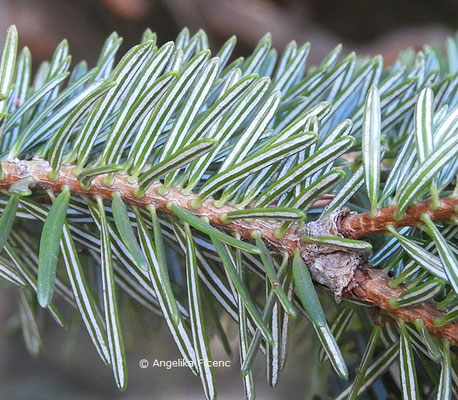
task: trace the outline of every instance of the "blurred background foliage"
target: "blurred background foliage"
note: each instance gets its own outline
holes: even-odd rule
[[[310,64],[318,63],[337,43],[343,43],[345,53],[355,50],[358,55],[383,55],[386,65],[390,64],[403,48],[412,47],[418,50],[426,43],[442,44],[457,29],[458,5],[457,0],[325,0],[174,0],[0,0],[0,32],[2,36],[10,24],[17,24],[22,46],[28,46],[33,54],[36,69],[39,61],[48,59],[62,38],[68,38],[74,62],[85,59],[91,64],[95,62],[105,38],[114,30],[124,38],[123,51],[136,44],[147,26],[156,32],[162,43],[174,39],[183,26],[187,26],[193,33],[201,27],[207,32],[212,46],[217,49],[229,36],[237,35],[238,43],[234,57],[249,54],[263,33],[271,31],[275,48],[281,51],[289,41],[311,42]],[[128,358],[129,387],[126,393],[119,392],[112,381],[111,370],[104,367],[93,350],[85,331],[78,328],[80,321],[75,321],[65,334],[51,323],[44,335],[46,348],[38,359],[32,359],[26,350],[19,330],[14,297],[3,286],[0,293],[0,399],[86,399],[198,399],[202,397],[200,382],[185,367],[169,370],[156,368],[140,369],[138,363],[140,359],[176,360],[179,356],[168,332],[156,317],[141,325],[135,315],[123,315]],[[317,357],[303,358],[307,350],[318,348],[314,335],[309,335],[302,321],[303,326],[293,330],[287,370],[276,389],[268,389],[262,359],[256,371],[257,393],[259,399],[318,399],[328,383],[307,372],[307,363]],[[238,399],[243,397],[239,374],[238,355],[228,356],[216,337],[212,344],[214,360],[231,360],[233,368],[216,368],[220,399]],[[222,323],[229,331],[233,329],[233,349],[237,348],[236,326],[228,319]],[[159,334],[152,339],[152,333],[159,330]]]

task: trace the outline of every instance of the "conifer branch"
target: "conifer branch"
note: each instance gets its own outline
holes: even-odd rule
[[[137,185],[128,181],[127,176],[118,174],[108,186],[105,181],[106,175],[99,175],[92,180],[90,187],[84,187],[73,172],[75,166],[67,165],[62,167],[56,180],[50,179],[51,167],[47,161],[35,159],[31,161],[2,161],[3,179],[0,183],[0,189],[7,189],[16,182],[27,177],[32,177],[35,184],[31,189],[50,190],[57,193],[67,186],[73,194],[84,196],[97,196],[111,200],[114,193],[119,192],[123,200],[132,205],[143,207],[153,205],[158,212],[170,213],[167,204],[172,201],[179,206],[193,212],[197,216],[206,219],[212,226],[233,233],[237,233],[242,238],[251,240],[253,232],[259,231],[270,250],[277,252],[287,252],[293,256],[295,249],[299,249],[307,265],[313,263],[314,259],[322,250],[323,246],[315,246],[301,241],[304,229],[291,228],[283,237],[278,237],[276,233],[281,224],[271,221],[238,219],[226,224],[223,216],[228,212],[236,210],[231,204],[217,207],[212,200],[204,201],[199,209],[193,209],[191,203],[197,196],[193,194],[184,194],[176,188],[171,188],[167,194],[158,193],[159,184],[151,185],[141,198],[135,195]],[[365,257],[357,258],[358,265],[343,291],[343,296],[354,296],[409,322],[421,317],[428,329],[437,336],[446,337],[453,345],[458,345],[458,321],[439,328],[434,325],[434,319],[444,314],[427,303],[418,306],[393,309],[389,307],[388,300],[393,297],[397,298],[404,291],[402,287],[391,289],[388,284],[388,275],[365,264]],[[438,210],[430,210],[428,202],[420,203],[408,209],[403,219],[399,221],[394,220],[392,215],[396,207],[388,207],[381,209],[375,218],[371,219],[367,214],[350,214],[346,215],[348,211],[342,213],[337,223],[338,230],[330,233],[348,238],[359,238],[369,234],[383,231],[386,224],[397,226],[415,225],[420,223],[420,216],[425,212],[429,212],[432,219],[446,221],[455,216],[458,198],[442,198]],[[331,278],[322,278],[312,271],[313,278],[333,290]],[[345,253],[340,253],[339,258]]]
[[[320,342],[336,373],[346,380],[349,374],[338,340],[349,326],[355,303],[363,302],[382,317],[399,325],[374,326],[354,383],[337,398],[356,396],[394,361],[399,346],[403,397],[420,398],[411,346],[442,367],[440,387],[447,388],[458,381],[448,370],[455,355],[448,344],[458,344],[458,260],[457,225],[458,109],[456,101],[458,37],[448,39],[446,56],[429,45],[416,54],[407,52],[391,67],[384,68],[381,57],[360,59],[353,53],[341,60],[339,45],[314,69],[306,66],[310,45],[290,43],[278,60],[269,33],[262,38],[250,56],[230,61],[236,38],[229,39],[217,53],[211,51],[204,31],[192,35],[185,28],[174,41],[159,45],[157,36],[150,31],[115,64],[122,39],[114,32],[107,40],[95,68],[84,62],[72,66],[68,42],[62,40],[49,63],[43,63],[32,79],[32,60],[27,48],[18,53],[18,33],[13,25],[8,29],[0,64],[0,185],[3,195],[0,201],[0,277],[25,291],[19,308],[30,316],[34,326],[22,322],[23,335],[40,343],[38,313],[45,307],[60,325],[65,324],[53,301],[53,294],[77,308],[103,363],[111,365],[116,384],[122,390],[126,387],[127,369],[120,312],[131,312],[118,304],[119,294],[134,299],[138,304],[163,317],[184,360],[200,360],[191,369],[201,380],[207,399],[217,397],[212,367],[203,367],[212,359],[206,332],[207,302],[218,328],[220,316],[230,315],[239,326],[241,371],[247,399],[254,388],[250,373],[257,350],[265,345],[269,384],[275,386],[285,361],[289,319],[302,312],[312,324]],[[330,325],[315,289],[319,283],[337,299],[348,298]],[[92,264],[101,265],[102,288],[93,273],[85,274]],[[39,242],[33,226],[38,219],[44,223]],[[90,258],[86,266],[78,260],[81,248]],[[370,360],[377,345],[386,347],[377,359]],[[224,329],[216,329],[223,342],[227,342]],[[266,302],[257,303],[265,287]],[[39,351],[26,339],[31,354]],[[446,338],[441,349],[438,340],[430,335]],[[41,308],[29,302],[36,296]],[[424,395],[434,387],[424,385]],[[451,398],[446,388],[441,398]],[[66,270],[59,268],[61,256]],[[352,213],[347,206],[364,214]]]
[[[375,217],[371,218],[369,213],[357,214],[352,214],[341,220],[339,226],[340,232],[344,237],[356,239],[375,233],[385,232],[387,224],[396,227],[411,226],[415,226],[421,223],[420,219],[423,213],[428,213],[432,221],[447,221],[454,217],[458,216],[458,197],[450,197],[446,198],[441,198],[438,209],[432,209],[430,202],[420,202],[407,209],[402,219],[396,220],[393,216],[397,206],[391,206],[380,209]]]
[[[392,315],[402,318],[405,322],[412,322],[418,319],[422,320],[429,331],[438,336],[447,338],[452,345],[458,345],[458,322],[451,323],[441,327],[437,327],[434,323],[435,319],[444,315],[445,313],[438,311],[436,307],[429,302],[416,306],[393,309],[388,304],[389,298],[397,298],[403,293],[405,289],[401,287],[394,289],[390,288],[388,284],[389,278],[383,271],[370,267],[363,268],[355,273],[354,282],[357,286],[350,292],[359,299],[373,304],[379,308],[387,311]]]

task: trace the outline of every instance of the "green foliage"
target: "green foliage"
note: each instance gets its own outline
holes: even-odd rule
[[[143,270],[147,270],[147,262],[145,257],[136,238],[132,227],[130,221],[127,208],[119,192],[113,193],[112,210],[113,216],[116,227],[125,245],[134,259],[137,265]]]
[[[206,398],[216,398],[216,380],[210,366],[213,334],[226,343],[239,336],[242,382],[247,399],[256,397],[252,368],[259,349],[265,356],[268,384],[277,385],[284,367],[292,329],[299,331],[301,339],[316,334],[316,341],[301,347],[292,342],[296,352],[308,345],[308,374],[321,368],[312,357],[329,362],[340,378],[354,380],[348,385],[333,378],[329,396],[354,399],[370,388],[366,398],[382,398],[387,391],[393,396],[407,398],[433,395],[436,375],[438,399],[455,397],[458,383],[453,346],[432,336],[421,321],[370,326],[368,308],[350,303],[351,297],[336,306],[324,288],[313,285],[307,255],[274,251],[269,240],[296,237],[301,246],[335,252],[352,253],[391,273],[390,287],[407,286],[401,297],[388,301],[393,309],[429,303],[446,312],[434,322],[440,328],[458,319],[457,220],[433,222],[427,213],[417,227],[387,228],[387,235],[361,241],[325,233],[310,233],[305,222],[324,223],[343,207],[375,217],[382,207],[397,205],[394,217],[401,220],[409,206],[427,200],[433,209],[440,207],[440,198],[457,196],[458,138],[458,37],[448,38],[445,53],[428,45],[420,52],[405,51],[393,65],[383,68],[382,58],[360,59],[353,53],[342,59],[339,45],[316,67],[306,66],[310,45],[289,44],[277,61],[270,35],[263,36],[250,56],[229,62],[237,39],[231,37],[212,59],[205,33],[183,30],[175,41],[158,46],[156,35],[150,31],[116,63],[115,59],[122,40],[114,33],[106,41],[96,65],[90,69],[84,62],[72,66],[67,41],[61,42],[50,61],[42,64],[32,79],[31,56],[26,47],[17,55],[17,32],[13,26],[8,31],[0,65],[0,151],[4,164],[38,159],[50,168],[50,183],[71,170],[83,189],[78,196],[70,186],[48,193],[29,176],[6,186],[0,197],[0,277],[16,290],[21,327],[27,348],[35,356],[42,350],[42,312],[49,313],[61,327],[72,308],[78,312],[102,362],[112,368],[117,387],[125,390],[127,382],[122,317],[134,303],[146,318],[162,316],[183,359],[201,380]],[[95,180],[107,189],[120,176],[132,191],[103,198],[89,193]],[[266,238],[261,230],[242,234],[234,229],[251,225],[276,227]],[[155,204],[133,205],[152,194],[163,199],[162,209]],[[228,314],[239,329],[223,331],[219,320]],[[205,212],[220,213],[220,220],[212,224]],[[176,194],[189,200],[187,207],[173,201]],[[102,287],[98,286],[93,271],[100,274]],[[330,375],[323,373],[320,379],[331,383]],[[36,297],[45,310],[35,307]],[[315,353],[313,343],[322,345]]]
[[[47,307],[51,301],[53,294],[57,264],[59,253],[59,245],[70,199],[70,191],[68,187],[65,187],[55,200],[46,218],[43,228],[40,241],[37,287],[37,295],[39,304],[43,307]]]

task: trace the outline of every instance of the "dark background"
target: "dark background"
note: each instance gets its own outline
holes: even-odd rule
[[[173,40],[182,27],[187,26],[192,33],[201,27],[208,33],[212,48],[216,49],[234,33],[238,36],[236,55],[247,55],[264,32],[271,31],[276,48],[280,51],[291,39],[301,44],[309,40],[312,45],[310,63],[315,64],[338,43],[344,43],[345,53],[355,49],[359,55],[383,54],[386,66],[390,64],[402,49],[412,46],[418,50],[425,43],[443,44],[447,36],[454,34],[458,24],[458,0],[383,0],[310,0],[178,0],[174,1],[120,0],[0,0],[0,37],[3,41],[5,29],[12,23],[17,25],[21,44],[31,48],[35,63],[50,58],[55,47],[63,38],[68,38],[74,62],[85,59],[94,64],[105,38],[115,29],[124,39],[122,51],[138,42],[144,29],[149,27],[158,34],[160,43]],[[78,328],[78,321],[64,332],[45,316],[44,349],[38,359],[31,358],[26,351],[18,325],[14,289],[0,284],[0,400],[44,399],[202,399],[201,383],[185,369],[139,369],[139,359],[176,359],[178,354],[165,327],[160,328],[157,319],[148,315],[123,316],[128,355],[129,383],[126,393],[117,392],[110,370],[103,367],[84,330]],[[325,393],[327,383],[309,373],[306,367],[316,360],[307,350],[318,348],[313,334],[300,322],[289,348],[289,359],[277,389],[268,389],[263,364],[259,357],[255,374],[259,399],[311,399],[314,394]],[[232,368],[216,370],[220,399],[238,399],[243,397],[239,373],[236,327],[229,320],[223,320],[233,342],[234,353],[231,358],[225,354],[218,340],[211,340],[214,360],[232,360]],[[152,332],[159,329],[160,333],[153,337]],[[144,309],[137,314],[147,314]]]

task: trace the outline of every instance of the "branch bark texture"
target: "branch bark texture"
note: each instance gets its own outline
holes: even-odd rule
[[[441,198],[439,209],[431,210],[429,202],[421,202],[407,209],[401,220],[394,220],[393,215],[397,206],[392,206],[381,209],[375,217],[371,218],[368,213],[360,214],[351,214],[346,218],[342,220],[339,227],[342,235],[348,238],[357,239],[366,236],[370,234],[384,232],[388,224],[395,227],[414,226],[421,223],[420,218],[423,213],[429,213],[432,221],[446,221],[457,215],[458,202],[458,198],[455,197]]]
[[[291,228],[281,239],[274,234],[281,225],[276,222],[261,220],[248,221],[243,219],[235,220],[228,224],[224,223],[221,217],[226,213],[235,209],[230,205],[216,207],[212,199],[205,200],[199,209],[192,209],[191,202],[197,197],[193,194],[185,195],[178,189],[172,188],[165,196],[158,192],[160,185],[152,185],[140,199],[133,194],[137,186],[127,181],[127,176],[117,174],[110,186],[104,183],[105,175],[95,176],[89,189],[83,187],[73,172],[74,166],[63,166],[57,179],[52,181],[49,176],[51,168],[48,162],[43,160],[17,161],[2,161],[3,178],[0,182],[0,189],[7,189],[18,180],[28,177],[33,177],[36,183],[34,189],[61,191],[64,186],[68,186],[73,194],[84,196],[100,196],[111,201],[114,192],[119,192],[125,202],[140,207],[154,205],[158,212],[170,213],[167,204],[171,201],[205,219],[214,227],[230,232],[236,232],[244,239],[251,240],[251,234],[255,231],[260,231],[266,244],[272,251],[294,253],[295,249],[299,249],[305,262],[309,265],[313,279],[331,289],[337,298],[352,295],[402,318],[408,322],[421,317],[430,331],[439,336],[447,337],[453,345],[458,345],[458,323],[453,323],[441,328],[434,327],[434,318],[444,314],[429,304],[392,310],[386,302],[392,297],[398,297],[404,289],[390,289],[388,285],[388,277],[379,270],[368,267],[365,254],[352,251],[346,251],[328,246],[303,243],[300,237],[305,235],[324,236],[334,235],[350,238],[360,238],[372,233],[383,232],[387,224],[397,226],[415,225],[420,223],[420,216],[425,212],[429,212],[433,220],[447,220],[457,216],[458,198],[441,199],[440,207],[433,211],[429,209],[428,203],[421,203],[408,209],[403,219],[397,222],[392,217],[395,207],[382,208],[376,217],[371,220],[367,214],[351,214],[345,209],[340,210],[330,217],[319,221],[310,222],[300,229]]]

